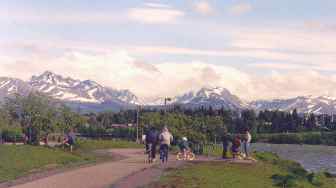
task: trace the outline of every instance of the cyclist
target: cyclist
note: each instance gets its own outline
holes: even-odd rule
[[[150,151],[151,153],[151,158],[153,162],[155,162],[156,152],[156,148],[158,141],[158,135],[159,135],[157,130],[153,127],[151,127],[149,131],[147,133],[145,137],[146,149],[146,151]]]
[[[187,157],[187,151],[188,151],[190,150],[188,141],[187,137],[182,137],[182,139],[179,145],[179,147],[182,154],[183,152],[184,159],[188,158]]]
[[[164,127],[161,134],[159,135],[160,145],[160,158],[162,163],[168,162],[168,153],[169,147],[172,141],[173,141],[173,137],[171,133],[169,131],[167,127]]]

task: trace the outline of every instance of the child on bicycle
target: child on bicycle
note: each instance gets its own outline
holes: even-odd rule
[[[187,151],[188,151],[190,150],[188,141],[187,137],[182,137],[182,139],[180,143],[179,142],[179,147],[182,154],[183,152],[184,159],[188,158],[187,157]]]

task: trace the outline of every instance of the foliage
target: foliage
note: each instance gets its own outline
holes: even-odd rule
[[[45,96],[38,93],[32,93],[27,96],[23,96],[17,95],[13,98],[7,98],[4,105],[0,111],[0,118],[6,122],[6,125],[0,126],[5,130],[9,127],[19,127],[28,139],[28,143],[38,145],[42,137],[45,137],[52,132],[64,132],[83,123],[83,119],[80,115],[73,112],[69,109],[60,103]]]

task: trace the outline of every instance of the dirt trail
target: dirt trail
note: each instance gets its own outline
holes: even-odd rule
[[[124,177],[126,177],[136,172],[143,170],[152,166],[152,164],[145,164],[144,161],[143,149],[113,149],[108,152],[119,154],[125,156],[125,159],[117,161],[109,162],[87,167],[77,169],[54,175],[47,177],[23,184],[19,185],[13,186],[13,188],[101,188],[108,187]]]
[[[166,168],[177,168],[184,164],[184,161],[176,161],[175,156],[171,155],[168,164],[163,165],[158,162],[151,164],[144,163],[145,157],[142,149],[113,149],[111,150],[104,151],[104,153],[108,152],[116,156],[125,158],[121,160],[113,161],[71,170],[55,174],[25,183],[13,186],[10,188],[100,188],[111,187],[113,184],[113,188],[132,188],[146,185],[159,178]],[[198,162],[215,161],[251,164],[251,161],[229,160],[222,160],[211,157],[198,156],[196,163]]]

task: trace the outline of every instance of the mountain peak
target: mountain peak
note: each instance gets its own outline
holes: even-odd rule
[[[185,104],[191,106],[211,106],[217,108],[221,108],[223,107],[229,109],[241,109],[246,107],[247,105],[243,102],[236,96],[230,93],[230,91],[225,88],[221,87],[204,87],[199,90],[195,92],[187,92],[186,94],[179,96],[174,99],[175,103]]]

